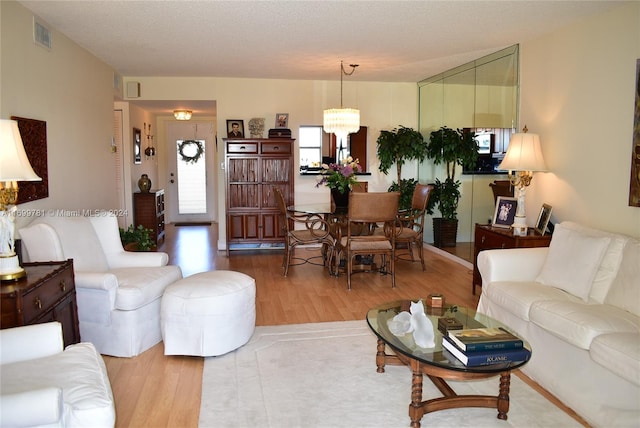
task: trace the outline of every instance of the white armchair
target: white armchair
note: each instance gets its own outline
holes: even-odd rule
[[[55,261],[73,258],[80,333],[82,340],[93,343],[101,354],[123,357],[130,357],[140,354],[162,340],[160,324],[160,303],[165,287],[183,277],[179,266],[168,265],[168,254],[161,252],[125,252],[120,239],[117,220],[115,216],[106,213],[98,216],[48,216],[38,218],[26,227],[19,230],[23,251],[23,258],[27,261]]]
[[[91,343],[81,343],[69,346],[63,351],[62,326],[57,322],[48,323],[0,330],[0,427],[113,427],[115,423],[115,408],[111,387],[103,360]]]

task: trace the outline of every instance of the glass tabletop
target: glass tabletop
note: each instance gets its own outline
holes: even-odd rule
[[[466,366],[442,346],[442,333],[438,328],[438,319],[442,317],[454,318],[461,322],[464,328],[501,327],[518,336],[515,332],[502,323],[472,309],[461,306],[446,304],[444,308],[430,308],[422,298],[421,300],[424,306],[426,314],[434,329],[435,341],[435,348],[422,348],[416,344],[411,333],[396,336],[389,330],[388,322],[401,312],[410,310],[410,300],[401,300],[389,302],[370,309],[367,313],[366,320],[371,329],[381,340],[395,351],[427,364],[447,369],[468,372],[500,372],[517,368],[523,365],[528,361],[508,362],[482,366]],[[524,347],[531,351],[530,345],[523,339]]]

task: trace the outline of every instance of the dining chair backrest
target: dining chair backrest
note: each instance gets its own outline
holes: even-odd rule
[[[285,200],[283,195],[281,189],[276,186],[273,186],[273,190],[278,208],[281,213],[286,215],[287,213],[287,209]]]
[[[352,184],[352,192],[368,192],[368,182],[364,181],[363,182],[359,181],[358,181]]]
[[[397,215],[400,196],[400,192],[351,192],[349,198],[348,218],[350,222],[387,222],[394,221]]]
[[[424,211],[426,210],[427,204],[431,193],[434,188],[434,185],[417,184],[415,188],[412,196],[412,200],[411,207],[413,210]]]

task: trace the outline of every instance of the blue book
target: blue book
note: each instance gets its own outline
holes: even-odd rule
[[[508,362],[513,362],[528,361],[532,353],[526,348],[499,351],[475,352],[469,353],[465,353],[454,344],[448,337],[444,336],[442,341],[443,347],[464,364],[467,366],[477,366],[508,363]]]
[[[492,351],[498,350],[523,349],[523,341],[519,338],[506,330],[502,328],[474,328],[476,329],[448,330],[448,336],[457,347],[465,352]]]

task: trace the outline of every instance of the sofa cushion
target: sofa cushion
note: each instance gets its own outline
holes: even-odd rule
[[[565,221],[561,223],[563,227],[573,230],[592,237],[607,237],[611,239],[593,280],[590,293],[589,298],[599,303],[604,303],[608,291],[617,273],[621,262],[623,250],[626,243],[630,238],[626,236],[612,233],[601,230],[589,228],[574,222]]]
[[[570,229],[560,224],[555,229],[544,264],[540,273],[536,280],[543,284],[557,287],[585,301],[588,300],[593,280],[611,239],[607,237],[592,237]]]
[[[605,301],[606,303],[628,311],[640,317],[640,240],[629,240],[625,246],[619,270],[607,295]]]
[[[640,333],[614,333],[612,334],[604,334],[596,337],[592,342],[590,350],[590,355],[593,360],[617,374],[623,378],[632,382],[640,387]]]
[[[578,301],[579,299],[557,288],[544,285],[539,283],[533,282],[498,281],[483,285],[482,294],[486,296],[499,307],[510,312],[522,320],[529,321],[529,314],[531,306],[536,302],[540,300],[558,300],[569,301],[573,300]]]
[[[140,268],[124,268],[114,269],[109,272],[113,274],[117,277],[119,286],[116,292],[115,309],[124,310],[134,310],[140,308],[162,296],[166,287],[176,281],[182,278],[181,270],[178,266],[172,265],[167,266],[150,268],[146,267]]]
[[[115,423],[115,411],[111,388],[102,357],[91,343],[82,343],[68,346],[65,351],[48,357],[2,365],[2,393],[17,393],[44,388],[59,387],[63,389],[64,415],[65,426],[113,427]]]
[[[621,332],[640,332],[640,318],[613,306],[601,304],[589,304],[577,301],[537,301],[531,307],[529,317],[532,322],[556,336],[577,347],[588,350],[593,339],[601,334]]]

